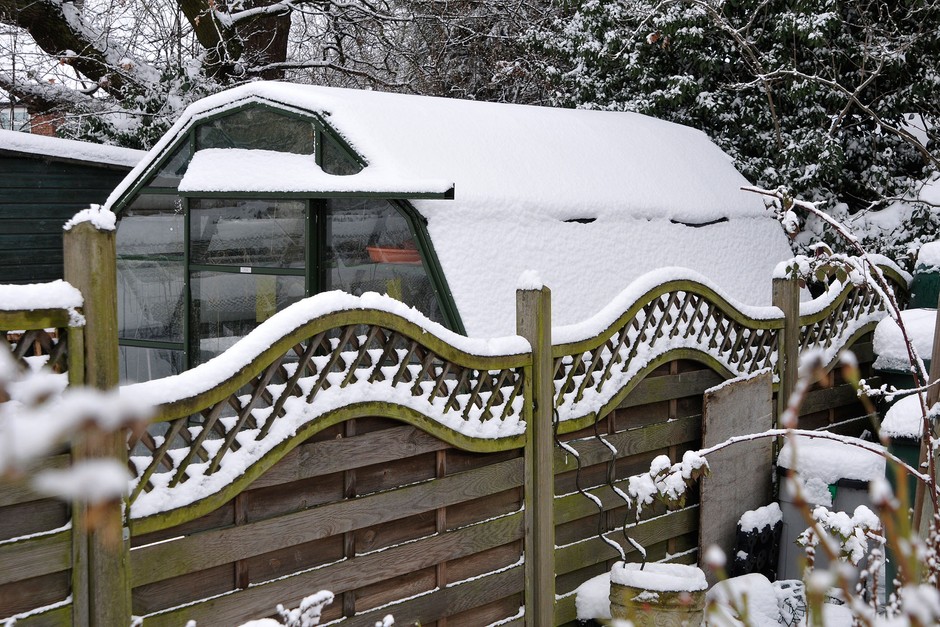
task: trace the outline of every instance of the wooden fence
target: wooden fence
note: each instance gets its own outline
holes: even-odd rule
[[[220,359],[170,379],[127,386],[122,392],[150,400],[158,409],[149,429],[110,453],[127,458],[134,478],[122,519],[128,541],[116,550],[98,546],[76,522],[69,528],[66,507],[40,498],[21,485],[0,486],[0,521],[22,517],[11,530],[0,524],[0,617],[40,609],[16,624],[116,624],[114,616],[143,615],[145,625],[228,625],[271,614],[278,603],[290,606],[321,588],[338,595],[323,617],[347,625],[372,625],[386,613],[405,625],[564,624],[575,619],[573,590],[588,578],[606,572],[621,550],[637,557],[625,533],[645,547],[651,560],[697,561],[699,507],[695,493],[681,509],[645,508],[640,517],[614,490],[662,453],[674,460],[701,445],[703,392],[728,378],[772,368],[780,391],[792,389],[798,352],[820,347],[832,365],[842,347],[853,345],[863,364],[871,361],[870,332],[884,310],[872,291],[856,285],[839,286],[818,300],[800,305],[795,280],[774,280],[774,307],[740,310],[703,283],[687,279],[637,285],[607,312],[603,331],[582,338],[575,327],[552,330],[549,289],[518,292],[518,336],[488,343],[434,330],[389,299],[353,300],[334,305],[317,296],[275,317]],[[805,407],[807,426],[852,429],[865,417],[849,387],[832,372],[833,386],[812,391]],[[91,328],[93,317],[87,310],[82,355],[115,350],[116,332]],[[12,326],[29,329],[60,326],[60,318],[33,320],[24,312]],[[75,236],[95,241],[109,236],[84,228]],[[107,556],[111,568],[92,564],[88,554]],[[85,291],[112,284],[73,281]],[[65,453],[45,463],[65,465]]]

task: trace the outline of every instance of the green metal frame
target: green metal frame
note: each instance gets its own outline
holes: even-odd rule
[[[253,97],[236,106],[217,109],[194,117],[139,176],[113,207],[118,216],[141,193],[180,196],[184,206],[184,316],[182,345],[178,342],[120,339],[120,346],[184,351],[184,368],[189,369],[194,363],[191,344],[193,329],[191,282],[191,271],[241,272],[242,266],[211,266],[191,263],[189,246],[190,238],[190,200],[200,198],[305,200],[306,265],[305,269],[285,269],[249,266],[252,274],[305,276],[305,292],[307,297],[320,292],[325,284],[323,257],[325,238],[323,224],[323,203],[318,200],[329,198],[375,198],[389,201],[406,220],[413,234],[422,262],[440,306],[445,325],[458,333],[465,334],[465,329],[426,227],[426,221],[408,200],[413,199],[453,199],[454,187],[444,192],[428,192],[408,194],[407,199],[377,192],[340,192],[334,193],[300,192],[231,193],[189,192],[181,195],[175,187],[153,187],[146,185],[167,163],[172,156],[185,142],[189,143],[191,152],[195,154],[196,130],[203,125],[251,108],[266,108],[285,116],[310,122],[315,125],[314,155],[317,163],[322,163],[323,142],[330,141],[361,168],[369,164],[318,112],[303,111],[289,105],[258,97]]]

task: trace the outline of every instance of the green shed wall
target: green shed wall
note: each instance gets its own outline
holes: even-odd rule
[[[93,203],[102,204],[130,169],[117,166],[74,163],[21,155],[0,154],[0,283],[22,283],[46,281],[62,278],[62,225],[75,213]]]

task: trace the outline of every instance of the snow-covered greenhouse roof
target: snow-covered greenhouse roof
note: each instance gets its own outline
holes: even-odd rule
[[[273,195],[372,193],[407,200],[424,220],[438,261],[468,336],[491,336],[515,332],[514,293],[519,275],[533,269],[553,292],[553,323],[574,324],[596,313],[633,280],[651,270],[674,266],[688,267],[706,276],[726,295],[749,304],[769,304],[773,266],[791,255],[785,236],[758,196],[739,189],[748,183],[734,168],[729,157],[698,130],[631,113],[558,109],[266,82],[257,82],[223,92],[194,103],[109,198],[108,206],[119,211],[146,179],[163,166],[183,135],[202,120],[254,104],[282,110],[286,114],[316,117],[357,155],[361,168],[347,175],[327,174],[310,159],[305,175],[303,157],[211,149],[197,152],[179,186],[181,195],[237,192]]]

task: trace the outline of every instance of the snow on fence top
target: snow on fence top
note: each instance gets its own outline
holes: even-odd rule
[[[57,280],[49,283],[17,285],[0,285],[0,311],[33,311],[45,309],[61,309],[73,311],[83,305],[83,298],[79,290],[63,280]]]
[[[130,167],[136,166],[146,154],[144,151],[38,135],[16,131],[0,130],[0,151],[6,151],[44,156],[53,158]]]
[[[211,509],[229,492],[253,480],[261,460],[280,455],[319,429],[320,419],[334,414],[371,415],[396,405],[396,415],[451,443],[475,450],[501,450],[520,446],[526,430],[526,370],[533,367],[529,344],[517,335],[485,341],[456,335],[389,297],[370,294],[359,297],[337,292],[313,296],[278,313],[221,356],[178,376],[122,387],[122,393],[157,405],[158,436],[142,434],[129,444],[136,477],[130,499],[133,519],[153,518],[162,512],[199,502],[194,512]],[[654,275],[618,300],[619,314],[608,311],[586,324],[558,333],[570,342],[553,344],[554,400],[562,434],[585,427],[617,405],[647,371],[667,359],[694,351],[720,372],[733,376],[776,367],[783,314],[775,307],[739,309],[713,287],[695,282],[696,275],[667,269]],[[884,315],[883,308],[864,287],[835,285],[828,295],[828,308],[801,321],[801,348],[823,349],[831,362],[850,339]],[[189,418],[197,413],[206,419],[194,427]]]
[[[757,196],[739,189],[749,183],[733,167],[729,157],[698,130],[633,113],[557,109],[257,81],[196,101],[107,200],[110,208],[147,175],[180,135],[200,120],[253,103],[318,117],[332,127],[367,164],[362,172],[348,177],[365,185],[373,177],[389,185],[387,191],[409,191],[418,182],[443,181],[454,185],[454,199],[414,199],[409,202],[427,219],[427,230],[468,335],[490,337],[514,332],[514,283],[524,270],[534,270],[553,291],[553,313],[558,324],[574,324],[596,313],[636,278],[660,267],[681,266],[700,270],[737,300],[757,305],[770,304],[769,278],[776,263],[790,255],[785,235]],[[263,181],[245,182],[244,192],[267,186]],[[187,182],[186,189],[219,185]],[[325,193],[335,177],[321,177]]]

